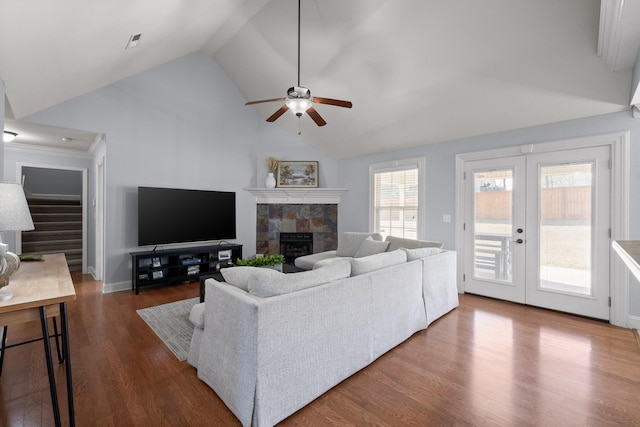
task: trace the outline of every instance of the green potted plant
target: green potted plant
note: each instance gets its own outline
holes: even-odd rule
[[[253,258],[245,259],[238,259],[235,265],[240,266],[267,267],[282,271],[282,265],[284,262],[284,256],[280,254],[276,255],[269,255],[261,256]]]

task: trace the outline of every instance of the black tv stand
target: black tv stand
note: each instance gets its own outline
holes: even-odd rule
[[[200,276],[207,275],[217,272],[221,269],[233,265],[238,258],[242,258],[242,245],[236,244],[211,245],[175,248],[159,250],[132,252],[132,289],[137,296],[141,287],[156,285],[181,283],[185,282],[198,281]]]

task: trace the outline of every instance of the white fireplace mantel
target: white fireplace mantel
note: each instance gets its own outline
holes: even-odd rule
[[[341,195],[349,190],[345,188],[243,188],[255,196],[257,204],[339,204]]]

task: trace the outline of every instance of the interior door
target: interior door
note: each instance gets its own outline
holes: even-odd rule
[[[608,146],[583,149],[568,150],[487,160],[465,162],[465,216],[464,283],[466,292],[603,319],[609,319],[609,299],[610,155]]]

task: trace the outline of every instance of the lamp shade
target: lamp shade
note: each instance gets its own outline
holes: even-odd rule
[[[20,184],[0,182],[0,231],[26,231],[35,229],[31,216],[23,188]]]

